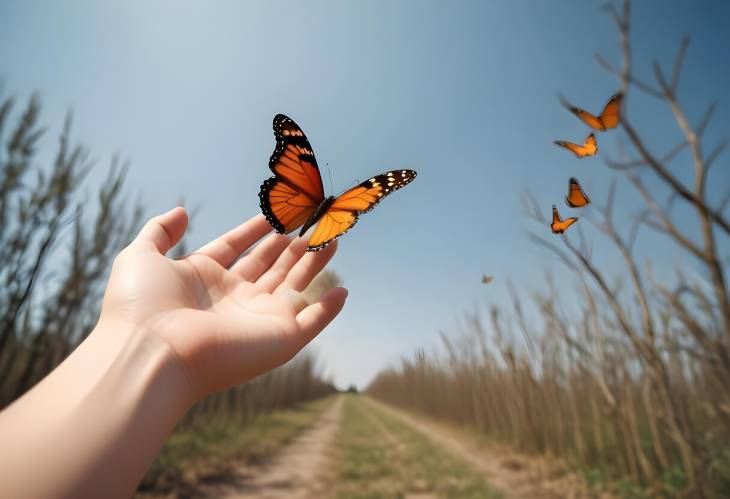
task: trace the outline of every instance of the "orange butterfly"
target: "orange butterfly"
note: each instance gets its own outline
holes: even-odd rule
[[[268,164],[275,175],[264,181],[259,192],[260,206],[265,217],[277,232],[288,234],[301,226],[300,237],[311,227],[317,224],[308,242],[307,251],[318,251],[345,233],[355,225],[360,214],[371,210],[386,196],[411,182],[417,176],[414,170],[399,170],[387,172],[371,178],[335,197],[331,196],[326,198],[318,166],[311,146],[303,131],[294,121],[279,113],[273,120],[273,128],[276,140],[276,146]]]
[[[595,135],[592,133],[587,136],[583,144],[581,145],[565,141],[554,141],[554,144],[567,149],[574,153],[578,158],[582,158],[586,156],[594,156],[598,151]]]
[[[579,208],[585,206],[591,202],[589,198],[582,189],[577,179],[572,176],[569,180],[569,190],[568,194],[565,199],[566,203],[569,207],[575,208]]]
[[[491,283],[493,280],[493,276],[489,275],[483,274],[481,279],[482,283],[486,285]]]
[[[553,233],[560,234],[564,233],[571,225],[578,221],[578,217],[572,217],[562,220],[555,205],[552,205],[552,218],[551,229]]]
[[[620,110],[623,97],[623,93],[619,92],[611,97],[598,117],[584,110],[574,106],[564,101],[563,104],[566,108],[590,127],[596,130],[603,131],[616,127],[620,120]]]

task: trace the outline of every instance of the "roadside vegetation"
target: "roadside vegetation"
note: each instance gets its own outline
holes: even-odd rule
[[[267,413],[245,423],[229,420],[218,423],[195,425],[179,430],[168,440],[139,487],[137,497],[168,495],[175,497],[186,497],[186,491],[193,490],[202,482],[218,479],[224,480],[234,466],[256,462],[292,441],[300,432],[309,427],[334,400],[331,396]]]

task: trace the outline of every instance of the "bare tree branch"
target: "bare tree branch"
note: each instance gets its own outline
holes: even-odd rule
[[[673,68],[672,75],[671,89],[673,93],[676,93],[677,87],[678,89],[679,80],[686,52],[690,42],[689,37],[684,37],[681,43],[676,56],[675,63]]]
[[[649,164],[645,159],[637,159],[626,161],[619,161],[608,159],[604,159],[604,162],[610,167],[615,170],[620,171],[626,170],[642,166],[648,166]],[[686,141],[682,141],[663,156],[659,160],[661,163],[666,164],[672,161],[688,144]]]
[[[730,142],[730,139],[726,138],[717,145],[711,152],[705,160],[705,165],[706,173],[708,173],[711,167],[718,157],[719,157]]]
[[[717,106],[717,101],[714,101],[709,105],[696,129],[697,136],[702,136],[709,123],[713,116]]]
[[[663,99],[663,96],[661,92],[650,85],[631,75],[629,82],[647,94],[659,99]],[[622,71],[617,69],[610,64],[602,55],[597,53],[594,56],[597,62],[610,73],[620,78],[622,77]]]

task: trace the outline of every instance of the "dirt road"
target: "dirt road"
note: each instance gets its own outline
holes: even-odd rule
[[[341,416],[344,399],[340,396],[329,408],[325,410],[314,425],[300,435],[290,444],[259,466],[241,466],[235,469],[233,474],[223,483],[204,485],[193,495],[196,497],[202,497],[236,499],[282,499],[289,498],[293,499],[319,497],[326,495],[324,480],[325,468]]]
[[[478,445],[469,434],[398,410],[363,396],[340,396],[323,412],[314,425],[299,435],[295,440],[259,465],[246,465],[235,468],[234,473],[220,482],[204,484],[193,493],[192,497],[283,499],[314,498],[404,497],[409,498],[453,497],[499,497],[519,499],[546,498],[589,498],[598,496],[589,492],[582,481],[564,469],[540,460]]]

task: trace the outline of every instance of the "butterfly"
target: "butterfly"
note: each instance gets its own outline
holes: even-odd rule
[[[558,234],[562,234],[572,225],[579,220],[577,217],[572,217],[562,220],[555,205],[552,205],[552,218],[551,229],[553,233]]]
[[[356,224],[359,214],[372,210],[384,197],[410,183],[416,176],[416,172],[408,169],[389,171],[373,177],[347,190],[338,196],[325,197],[320,172],[311,145],[301,128],[291,119],[278,113],[273,119],[273,129],[276,141],[276,147],[269,160],[269,167],[275,174],[262,183],[259,194],[261,210],[270,224],[279,233],[290,233],[301,226],[300,237],[316,224],[307,246],[307,251],[318,251],[348,231]]]
[[[493,280],[493,276],[492,276],[484,274],[482,276],[481,282],[486,285],[491,283]]]
[[[566,108],[590,127],[596,130],[603,131],[616,127],[620,120],[620,109],[623,97],[622,93],[618,92],[610,98],[598,117],[584,110],[574,106],[564,101],[563,104]]]
[[[554,141],[554,144],[567,149],[575,154],[578,158],[582,158],[586,156],[594,156],[598,151],[595,135],[592,133],[587,136],[582,145],[577,144],[565,141]]]
[[[579,208],[585,206],[591,202],[589,198],[582,189],[578,181],[574,176],[569,179],[569,189],[568,194],[565,199],[566,203],[569,207],[575,208]]]

